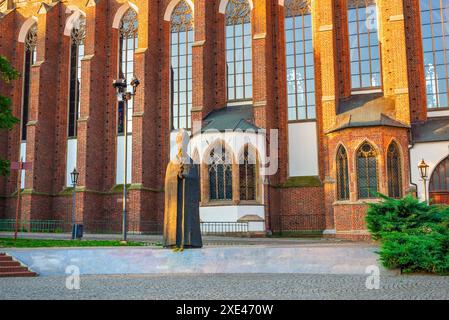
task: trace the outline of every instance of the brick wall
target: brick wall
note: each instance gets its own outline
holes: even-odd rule
[[[34,163],[33,170],[26,172],[26,193],[22,217],[56,219],[64,216],[71,199],[64,194],[67,135],[67,110],[69,37],[63,35],[69,6],[78,6],[87,16],[86,56],[82,63],[83,92],[81,100],[81,113],[78,125],[78,153],[77,164],[80,174],[77,215],[81,218],[109,219],[120,221],[121,212],[120,193],[113,193],[115,183],[117,124],[117,100],[111,83],[118,75],[118,31],[112,25],[118,9],[129,6],[126,0],[97,1],[71,0],[48,4],[37,1],[21,1],[16,9],[0,19],[0,54],[7,56],[18,70],[23,70],[24,47],[17,40],[22,24],[31,16],[38,17],[38,62],[32,69],[32,93],[27,155]],[[305,188],[275,188],[288,180],[288,127],[287,116],[284,29],[284,10],[277,0],[254,0],[252,19],[253,40],[254,110],[256,124],[266,129],[279,129],[279,173],[270,178],[270,192],[265,192],[267,226],[271,225],[270,216],[316,215],[325,217],[314,225],[284,220],[283,229],[336,229],[340,236],[357,238],[364,229],[362,219],[366,205],[356,200],[355,167],[350,163],[351,187],[351,204],[338,204],[335,199],[335,151],[340,142],[345,145],[351,158],[362,141],[369,140],[379,149],[380,191],[386,192],[386,182],[384,157],[386,148],[393,139],[401,146],[402,154],[404,193],[408,187],[408,129],[379,127],[357,128],[326,134],[335,124],[339,99],[350,96],[348,33],[345,1],[320,0],[312,2],[315,57],[315,74],[319,147],[319,178],[324,186]],[[139,45],[135,55],[135,74],[141,81],[134,104],[132,181],[129,212],[134,221],[163,220],[163,190],[165,170],[169,155],[170,111],[170,57],[169,53],[170,23],[163,19],[171,0],[132,1],[138,7]],[[383,93],[395,101],[395,118],[406,125],[425,118],[425,98],[418,0],[378,0],[382,51]],[[224,15],[218,12],[220,0],[195,0],[195,43],[193,49],[193,120],[201,120],[212,111],[226,104],[226,81]],[[0,216],[13,216],[15,199],[11,197],[16,189],[16,175],[0,179]],[[0,153],[15,162],[19,153],[19,126],[7,134],[0,131]],[[12,96],[14,115],[20,116],[23,83],[21,77],[10,86],[1,87],[1,92]]]
[[[307,187],[303,188],[283,188],[279,190],[281,200],[278,204],[280,207],[280,211],[273,210],[273,231],[322,231],[326,229],[324,213],[324,191],[322,187]]]
[[[0,29],[0,54],[10,60],[11,62],[14,56],[13,46],[7,45],[13,42],[14,34],[7,31],[13,29],[14,29],[15,22],[15,18],[12,14],[1,18]],[[0,129],[0,154],[3,158],[8,152],[8,133],[5,129]],[[5,96],[11,97],[13,88],[12,83],[8,85],[1,81],[0,91],[0,95]],[[0,194],[5,194],[6,190],[6,177],[0,177]],[[5,204],[0,198],[0,203]],[[0,204],[0,214],[2,212]]]

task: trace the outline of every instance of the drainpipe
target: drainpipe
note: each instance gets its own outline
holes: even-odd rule
[[[409,139],[410,143],[408,147],[409,168],[409,180],[410,185],[414,186],[416,191],[416,196],[418,199],[418,188],[417,184],[412,181],[412,173],[411,154],[411,150],[414,148],[415,144],[412,139],[411,130],[409,130]],[[424,191],[425,193],[425,190]]]

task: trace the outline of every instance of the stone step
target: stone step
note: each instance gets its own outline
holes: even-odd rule
[[[0,273],[0,278],[13,277],[35,277],[38,275],[34,272],[26,271],[22,272],[10,272]]]
[[[15,261],[3,261],[5,262],[0,262],[0,267],[8,267],[21,266],[21,264],[19,262]]]
[[[4,255],[5,256],[0,256],[0,263],[2,262],[9,261],[13,261],[12,258],[12,257]]]
[[[25,267],[21,266],[5,266],[7,267],[0,266],[0,274],[4,273],[15,272],[24,272],[29,270]]]
[[[397,273],[382,268],[378,260],[377,246],[355,245],[295,246],[248,246],[206,247],[202,249],[177,252],[171,250],[144,248],[89,248],[57,249],[40,249],[12,251],[9,253],[41,276],[66,276],[66,267],[77,261],[77,265],[82,275],[133,274],[153,274],[232,273],[281,273],[366,275],[368,270],[373,267],[378,267],[382,275],[392,275]]]
[[[19,262],[14,260],[11,256],[4,254],[5,255],[0,255],[0,278],[11,277],[33,277],[38,276],[36,272],[29,271],[29,270],[26,266],[22,266]]]

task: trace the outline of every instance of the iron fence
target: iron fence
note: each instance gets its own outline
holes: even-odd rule
[[[49,233],[63,233],[70,232],[71,228],[71,223],[68,224],[66,221],[58,220],[30,220],[26,221],[18,221],[18,231],[21,232]],[[16,221],[13,219],[0,219],[0,231],[7,232],[11,232],[15,230]]]
[[[30,220],[26,221],[18,221],[18,232],[43,233],[71,233],[72,223],[73,222],[64,220]],[[122,231],[122,221],[106,220],[88,220],[83,222],[84,233],[97,234],[120,234]],[[128,234],[162,234],[162,225],[159,223],[151,221],[128,221]],[[13,232],[15,229],[15,219],[0,219],[0,231],[9,232]]]
[[[85,232],[92,234],[122,234],[122,220],[117,221],[111,220],[94,220],[90,221],[88,220],[83,222]],[[158,235],[162,234],[163,230],[162,224],[154,221],[127,221],[127,226],[128,234]]]
[[[249,233],[249,226],[248,222],[201,222],[201,231],[203,235],[244,235]]]
[[[64,220],[28,220],[26,221],[18,221],[18,231],[32,233],[71,233],[72,222]],[[249,233],[249,227],[247,222],[201,222],[201,231],[203,235],[245,235]],[[83,222],[84,233],[89,234],[122,234],[122,221],[106,220],[87,220]],[[163,224],[152,221],[128,221],[128,234],[155,235],[162,235],[163,231]],[[0,232],[14,232],[15,228],[15,219],[0,219]]]

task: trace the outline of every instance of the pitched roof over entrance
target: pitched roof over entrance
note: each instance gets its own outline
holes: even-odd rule
[[[254,125],[253,105],[241,105],[239,106],[229,106],[212,112],[205,118],[203,127],[201,131],[202,132],[209,130],[217,130],[221,132],[228,130],[253,130],[257,132],[260,129]]]
[[[432,142],[445,141],[449,140],[449,117],[437,117],[435,118],[430,118],[426,121],[412,124],[412,141],[416,143],[417,142]]]
[[[391,98],[385,97],[380,93],[374,93],[372,94],[354,95],[346,99],[342,99],[339,101],[337,118],[333,128],[326,133],[330,133],[348,128],[362,127],[383,126],[406,128],[410,127],[396,120],[395,119],[395,100]]]

